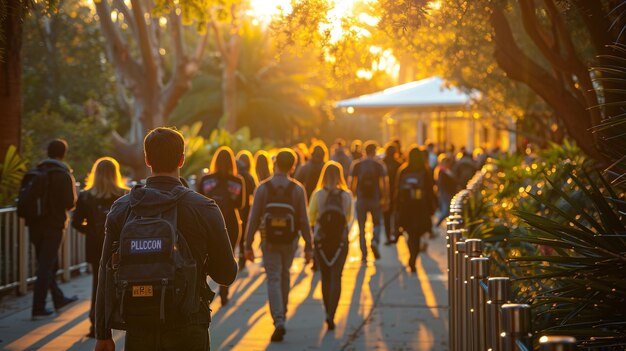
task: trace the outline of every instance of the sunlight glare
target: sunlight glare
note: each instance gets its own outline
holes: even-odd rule
[[[250,9],[250,14],[255,17],[262,21],[269,21],[271,17],[280,13],[280,9],[285,12],[288,13],[292,11],[291,0],[251,0],[250,3],[251,11]]]
[[[429,8],[436,11],[441,9],[442,5],[442,1],[440,0],[434,0],[436,1],[431,1],[429,4]]]

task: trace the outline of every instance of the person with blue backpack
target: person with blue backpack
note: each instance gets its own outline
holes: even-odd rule
[[[289,270],[292,264],[298,244],[300,234],[305,242],[304,254],[306,264],[310,263],[312,256],[312,244],[309,221],[307,214],[307,199],[304,187],[289,176],[295,166],[296,156],[294,150],[283,148],[276,154],[274,173],[270,179],[260,184],[255,193],[245,237],[245,255],[248,260],[254,261],[254,254],[252,246],[257,229],[261,229],[261,247],[266,275],[269,305],[275,328],[270,340],[274,342],[282,341],[286,332],[286,318],[290,285],[290,275]]]
[[[318,264],[321,275],[322,296],[326,313],[326,321],[328,330],[335,330],[334,318],[341,294],[341,278],[348,251],[348,239],[349,225],[352,219],[352,196],[344,179],[342,165],[334,161],[329,161],[324,166],[315,191],[312,195],[308,211],[311,225],[314,229],[315,258]]]
[[[96,301],[96,351],[112,351],[116,349],[110,329],[126,330],[124,350],[186,350],[203,351],[210,350],[210,303],[214,295],[207,285],[207,276],[220,285],[228,286],[236,279],[237,267],[222,214],[214,201],[182,185],[178,174],[185,161],[184,139],[181,133],[171,128],[159,127],[149,132],[144,139],[145,163],[152,171],[144,186],[138,185],[114,203],[107,217]]]

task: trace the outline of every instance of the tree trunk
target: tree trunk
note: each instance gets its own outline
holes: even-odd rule
[[[604,165],[608,162],[606,155],[602,154],[596,144],[593,135],[590,130],[592,126],[592,116],[586,105],[586,101],[581,101],[575,96],[550,72],[545,69],[530,57],[517,45],[510,26],[502,8],[495,4],[492,8],[491,22],[495,33],[495,50],[494,54],[499,67],[512,79],[524,83],[536,93],[554,110],[556,117],[562,121],[569,135],[587,155]]]
[[[1,3],[6,7],[7,18],[0,23],[3,27],[3,31],[5,40],[5,44],[3,48],[4,56],[0,61],[0,158],[4,158],[6,151],[10,145],[15,145],[19,150],[20,142],[22,105],[21,96],[21,82],[22,64],[21,53],[23,25],[23,18],[25,14],[25,10],[24,6],[20,0],[9,0]]]
[[[236,70],[230,68],[229,62],[224,64],[222,87],[223,99],[223,118],[225,118],[224,128],[230,133],[234,133],[237,128],[236,94]]]

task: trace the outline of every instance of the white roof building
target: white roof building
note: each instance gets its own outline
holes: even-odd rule
[[[473,109],[472,101],[481,97],[478,93],[466,93],[454,87],[450,86],[440,77],[433,77],[404,84],[377,92],[343,100],[336,103],[336,107],[344,110],[350,114],[355,113],[376,115],[382,118],[383,139],[399,138],[405,145],[416,143],[422,145],[428,140],[432,141],[442,150],[447,149],[449,145],[464,146],[470,151],[477,146],[498,146],[504,149],[514,146],[514,135],[496,129],[491,122],[482,119],[480,113]]]
[[[455,110],[468,108],[472,97],[468,94],[462,92],[454,87],[446,87],[442,78],[438,77],[432,77],[426,79],[404,84],[378,92],[344,100],[338,102],[337,107],[346,107],[373,109],[383,109],[387,108],[394,109],[400,108],[417,109],[421,108],[425,109],[429,109],[441,107],[451,107]]]

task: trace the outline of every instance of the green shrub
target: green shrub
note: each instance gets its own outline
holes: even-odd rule
[[[514,156],[495,162],[485,170],[483,185],[468,201],[465,215],[470,237],[482,238],[486,243],[486,252],[492,259],[492,276],[505,275],[514,278],[514,301],[529,304],[533,307],[535,335],[559,334],[577,336],[585,347],[607,346],[622,349],[626,344],[626,282],[624,272],[626,268],[626,204],[624,190],[609,183],[580,152],[575,145],[566,143],[562,146],[553,145],[534,158],[525,159],[521,156]]]
[[[27,162],[20,157],[15,146],[11,145],[8,149],[0,166],[0,207],[9,206],[14,205],[15,199],[17,195],[22,178],[27,169]]]

